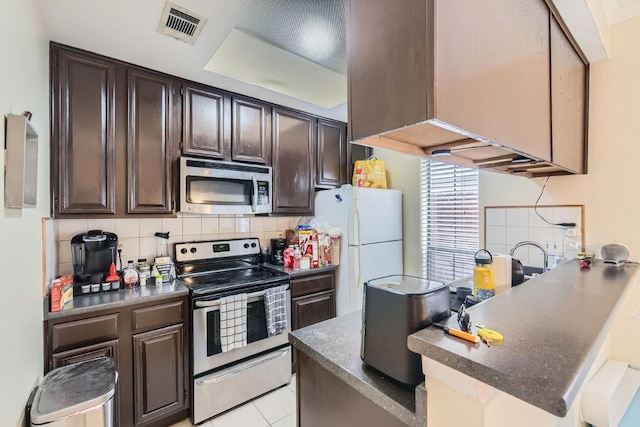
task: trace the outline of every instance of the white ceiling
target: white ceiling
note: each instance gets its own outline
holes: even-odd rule
[[[39,0],[46,26],[51,40],[84,49],[177,76],[315,114],[343,121],[347,120],[346,102],[333,108],[326,108],[270,90],[204,70],[205,66],[229,34],[242,14],[248,0],[178,0],[173,2],[209,19],[196,43],[192,46],[157,33],[156,29],[165,0]]]
[[[640,0],[601,0],[609,23],[611,24],[615,24],[640,15]]]

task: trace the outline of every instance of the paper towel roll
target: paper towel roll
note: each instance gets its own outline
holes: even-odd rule
[[[498,254],[492,254],[493,258],[492,266],[494,271],[496,287],[496,295],[510,288],[511,286],[512,257],[508,255]]]

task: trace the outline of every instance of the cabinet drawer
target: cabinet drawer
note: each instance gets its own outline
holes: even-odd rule
[[[52,326],[52,352],[80,345],[86,345],[118,338],[118,313],[58,324]]]
[[[132,310],[132,326],[133,332],[137,332],[143,330],[153,329],[184,322],[184,306],[183,301],[175,301],[169,303]]]
[[[325,273],[291,280],[291,296],[293,297],[334,289],[334,273]]]

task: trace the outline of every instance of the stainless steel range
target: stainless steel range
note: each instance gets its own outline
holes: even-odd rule
[[[289,278],[286,274],[260,266],[260,247],[258,238],[209,241],[175,244],[177,275],[190,290],[191,318],[191,413],[193,424],[198,423],[291,381],[291,349],[287,339],[291,323],[290,290],[287,285],[286,298],[286,308],[287,328],[280,334],[269,336],[265,311],[265,289],[289,284]],[[246,346],[223,352],[221,338],[221,298],[243,294],[247,294],[246,327]]]

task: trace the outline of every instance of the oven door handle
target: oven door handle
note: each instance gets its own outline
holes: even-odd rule
[[[220,304],[220,300],[216,300],[212,301],[196,301],[195,303],[196,307],[204,308],[205,307],[212,307],[217,306]],[[254,298],[261,297],[265,295],[265,291],[258,291],[258,292],[247,294],[247,300]]]
[[[258,189],[257,180],[255,175],[252,175],[253,191],[252,201],[252,205],[251,208],[253,213],[255,213],[257,208]]]
[[[250,362],[241,365],[237,368],[215,377],[211,377],[204,379],[196,380],[196,385],[201,385],[210,384],[222,381],[229,377],[233,376],[243,371],[254,368],[276,359],[286,356],[290,351],[288,346],[283,349],[256,359]]]

